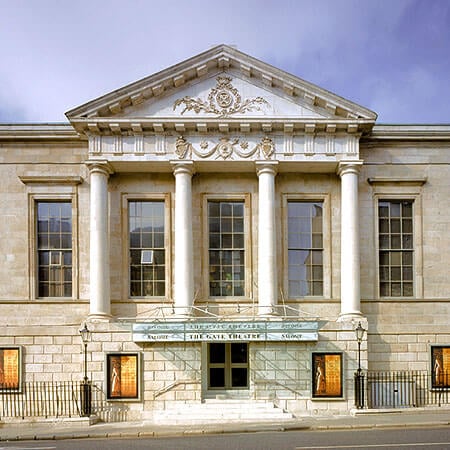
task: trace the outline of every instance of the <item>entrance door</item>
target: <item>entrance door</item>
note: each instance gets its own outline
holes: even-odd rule
[[[208,346],[208,389],[214,390],[218,389],[248,389],[248,343],[210,343]]]

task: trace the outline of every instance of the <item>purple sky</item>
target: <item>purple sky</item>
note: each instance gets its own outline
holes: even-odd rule
[[[235,45],[242,51],[377,112],[379,116],[378,123],[450,123],[450,0],[164,0],[0,0],[0,122],[45,122],[66,121],[64,112],[115,89],[168,67],[218,44]]]

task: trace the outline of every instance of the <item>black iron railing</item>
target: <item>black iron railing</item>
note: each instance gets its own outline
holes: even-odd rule
[[[406,408],[448,404],[450,403],[450,373],[439,374],[439,380],[429,373],[421,371],[369,372],[355,372],[355,406],[358,408],[367,408],[371,409],[386,408]]]
[[[100,410],[104,409],[105,401],[105,397],[102,391],[95,386],[89,383],[89,398],[87,399],[85,395],[86,387],[84,382],[66,381],[59,382],[25,382],[15,386],[0,385],[0,418],[5,417],[18,417],[22,418],[31,417],[42,417],[46,418],[59,417],[85,416]],[[85,400],[89,400],[89,406],[85,405]]]

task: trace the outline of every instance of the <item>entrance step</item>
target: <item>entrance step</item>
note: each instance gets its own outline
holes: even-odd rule
[[[207,399],[201,403],[195,402],[177,403],[170,406],[164,411],[155,411],[152,418],[153,422],[163,425],[183,425],[213,423],[231,423],[254,422],[280,422],[293,419],[293,415],[277,407],[272,403],[261,400],[256,401],[236,399]]]

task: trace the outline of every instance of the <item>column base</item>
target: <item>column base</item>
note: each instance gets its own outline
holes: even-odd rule
[[[353,312],[340,313],[338,317],[337,322],[350,322],[356,320],[360,320],[364,317],[360,311],[351,311]]]
[[[258,308],[258,316],[263,318],[265,317],[269,318],[271,317],[278,316],[279,315],[277,310],[275,306],[261,306],[259,307]]]
[[[113,320],[113,316],[111,314],[101,313],[90,313],[87,318],[88,321],[91,322],[110,322]]]
[[[182,306],[184,307],[174,307],[174,309],[172,317],[174,320],[185,320],[189,319],[193,317],[193,314],[192,307],[186,307]]]

